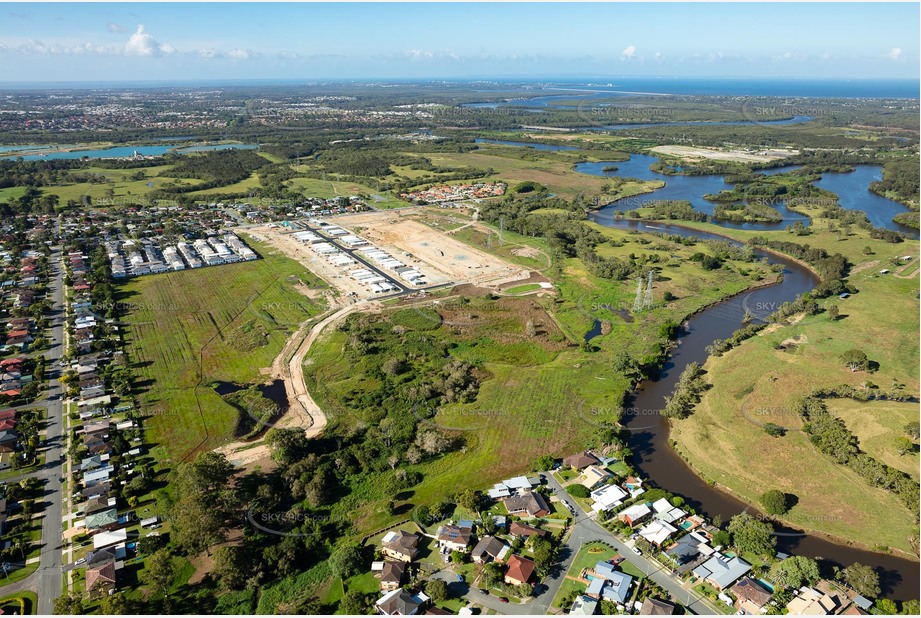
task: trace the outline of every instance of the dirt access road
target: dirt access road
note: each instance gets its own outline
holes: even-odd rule
[[[336,309],[311,326],[311,322],[304,323],[289,341],[273,363],[270,374],[273,380],[284,380],[288,406],[283,415],[268,425],[278,428],[303,428],[308,439],[319,435],[327,424],[327,417],[308,391],[304,378],[303,367],[304,360],[311,347],[323,331],[338,324],[349,315],[357,311],[380,311],[380,304],[373,301],[359,301]],[[270,458],[270,447],[264,442],[249,442],[237,441],[221,446],[215,451],[225,455],[235,466],[245,467]]]

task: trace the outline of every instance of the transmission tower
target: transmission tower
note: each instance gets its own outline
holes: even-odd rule
[[[500,217],[499,242],[499,247],[503,246],[504,221],[504,216]]]
[[[638,277],[637,282],[637,289],[635,298],[633,306],[633,313],[637,313],[642,310],[643,306],[643,294],[642,277]]]
[[[654,272],[651,270],[648,274],[648,279],[646,291],[644,301],[644,309],[652,308],[653,304],[653,288]]]

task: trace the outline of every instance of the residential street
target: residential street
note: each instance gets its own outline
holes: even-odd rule
[[[698,599],[693,593],[668,571],[646,559],[633,553],[630,547],[621,541],[575,505],[578,513],[566,542],[560,550],[561,563],[544,582],[539,594],[528,602],[522,604],[504,603],[500,602],[497,596],[483,594],[475,587],[469,588],[464,596],[470,601],[506,615],[540,615],[549,613],[550,605],[561,586],[567,572],[582,545],[592,541],[600,541],[610,544],[631,563],[646,574],[651,580],[665,589],[676,599],[695,614],[714,614],[718,612],[707,603]],[[549,488],[563,499],[568,495],[562,487],[551,474],[546,473]],[[575,504],[571,497],[568,502]]]
[[[58,364],[64,352],[64,329],[65,325],[63,272],[60,248],[54,248],[49,260],[53,272],[48,288],[52,299],[50,349],[44,352],[49,380],[48,398],[37,402],[28,407],[46,407],[48,411],[48,421],[43,449],[45,462],[40,471],[22,477],[33,476],[45,481],[44,489],[40,565],[37,571],[25,579],[7,587],[0,586],[0,593],[4,594],[19,590],[32,590],[38,594],[37,614],[53,614],[53,602],[62,592],[62,485],[61,481],[64,447],[63,390],[58,380],[62,371]]]

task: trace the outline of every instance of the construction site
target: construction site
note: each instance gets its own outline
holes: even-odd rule
[[[420,209],[402,209],[398,211],[381,211],[290,221],[249,228],[246,232],[267,242],[320,276],[346,296],[361,299],[384,298],[458,284],[470,283],[483,287],[497,287],[531,277],[529,271],[457,240],[449,234],[418,221]]]

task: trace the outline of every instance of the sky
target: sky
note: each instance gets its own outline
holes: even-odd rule
[[[774,4],[737,3],[555,4],[546,3],[446,4],[55,3],[0,3],[0,82],[268,79],[339,79],[642,76],[867,78],[919,78],[919,3],[796,3]]]

